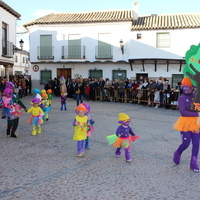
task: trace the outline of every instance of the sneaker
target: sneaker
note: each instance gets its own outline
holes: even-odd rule
[[[78,157],[82,156],[84,154],[78,154]]]
[[[120,155],[116,155],[117,158],[120,158]]]
[[[131,159],[125,161],[130,162],[133,160]]]
[[[2,116],[1,119],[5,119],[6,117],[7,116]]]

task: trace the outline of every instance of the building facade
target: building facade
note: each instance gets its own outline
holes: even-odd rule
[[[29,51],[28,53],[26,50],[19,50],[15,52],[14,57],[13,76],[14,75],[25,75],[23,74],[29,75],[31,73],[30,70]]]
[[[185,63],[184,59],[185,53],[190,47],[190,45],[199,43],[200,25],[200,14],[181,14],[138,16],[137,9],[137,3],[135,3],[133,9],[129,10],[120,10],[72,13],[54,13],[34,20],[25,24],[24,27],[29,31],[30,37],[30,50],[31,74],[33,83],[38,84],[44,84],[51,78],[64,76],[74,78],[80,75],[84,78],[90,77],[116,79],[136,78],[142,75],[151,78],[157,78],[161,76],[168,78],[172,85],[182,78],[182,69]]]
[[[21,15],[14,10],[12,8],[2,1],[0,1],[0,21],[2,28],[2,30],[0,36],[0,42],[1,46],[0,51],[0,76],[4,76],[7,75],[7,77],[12,74],[13,70],[14,60],[13,55],[15,50],[16,40],[16,20],[20,19]]]

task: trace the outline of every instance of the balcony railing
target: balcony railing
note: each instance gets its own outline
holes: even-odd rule
[[[3,39],[2,42],[2,56],[7,57],[8,57],[12,58],[14,53],[14,46],[12,42],[7,41]]]
[[[67,46],[62,46],[61,49],[62,55],[62,59],[85,59],[85,46],[83,45],[65,45]]]
[[[95,49],[95,58],[98,59],[113,59],[113,46],[109,45],[104,45],[106,46],[96,46]]]
[[[37,55],[38,59],[43,60],[50,60],[54,59],[54,46],[38,46],[38,50]]]

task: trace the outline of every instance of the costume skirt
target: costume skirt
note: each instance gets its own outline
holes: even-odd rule
[[[138,138],[139,140],[139,136],[137,135],[133,136],[129,136],[125,138],[119,137],[118,138],[116,134],[112,134],[114,135],[107,136],[108,143],[114,147],[118,148],[121,147],[125,149],[129,147],[133,141],[137,140]]]
[[[28,118],[27,123],[31,123],[33,125],[37,125],[35,126],[42,124],[43,122],[42,116],[38,115],[40,116],[35,116],[31,115],[29,119]]]
[[[200,121],[199,117],[181,117],[183,116],[179,117],[175,124],[174,125],[174,129],[179,131],[184,132],[190,131],[194,133],[199,133],[200,131],[200,123],[199,119]]]

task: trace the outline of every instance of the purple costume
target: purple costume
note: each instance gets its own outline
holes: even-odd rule
[[[135,135],[130,126],[127,126],[121,125],[117,128],[116,133],[117,137],[123,138],[124,139],[129,138],[129,134],[133,136],[135,136]],[[126,148],[124,148],[125,152],[126,161],[131,161],[130,150],[130,145]],[[115,153],[118,158],[121,154],[121,148],[123,147],[119,147],[117,148]]]
[[[179,109],[181,116],[179,120],[175,125],[175,129],[177,129],[178,125],[182,128],[183,126],[184,130],[185,131],[181,131],[181,128],[180,130],[182,141],[182,143],[175,152],[174,155],[173,159],[174,163],[178,165],[180,162],[181,155],[185,149],[187,149],[189,147],[191,140],[192,142],[192,151],[190,164],[190,168],[195,171],[198,172],[199,172],[199,167],[197,161],[198,154],[199,150],[199,146],[200,138],[199,129],[196,130],[198,131],[193,131],[189,128],[191,125],[190,119],[194,119],[194,123],[197,123],[198,112],[197,112],[190,110],[190,107],[192,103],[194,98],[194,94],[193,94],[191,89],[190,93],[188,88],[185,88],[185,92],[183,89],[183,93],[180,97],[179,95],[178,101]],[[183,124],[187,124],[187,122],[180,124],[181,120],[185,120],[188,121],[188,131],[184,129],[187,125],[184,128]],[[194,124],[194,126],[198,126],[198,124]]]

